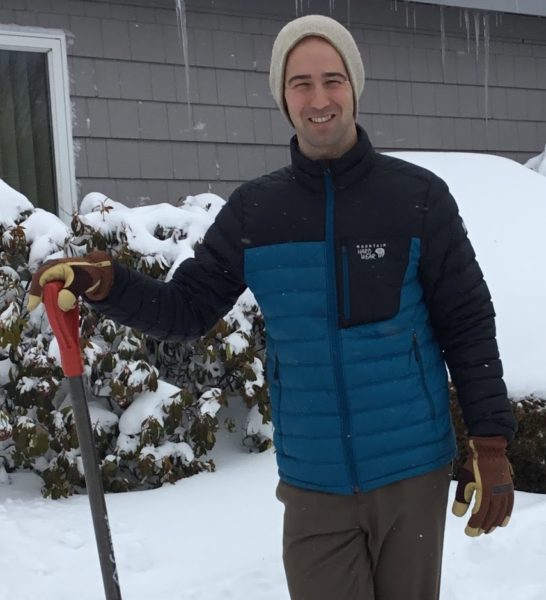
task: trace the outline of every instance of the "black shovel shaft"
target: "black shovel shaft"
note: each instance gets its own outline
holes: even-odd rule
[[[105,500],[101,474],[99,466],[83,380],[81,376],[68,377],[72,401],[74,417],[80,448],[95,534],[105,593],[106,600],[121,600],[121,595]]]

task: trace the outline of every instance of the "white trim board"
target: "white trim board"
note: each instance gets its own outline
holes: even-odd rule
[[[72,135],[72,111],[69,92],[69,76],[66,47],[66,36],[64,31],[60,30],[13,26],[9,25],[0,25],[0,49],[22,51],[42,52],[47,54],[48,76],[50,84],[50,97],[55,170],[59,216],[68,224],[77,207],[77,203],[73,140]]]

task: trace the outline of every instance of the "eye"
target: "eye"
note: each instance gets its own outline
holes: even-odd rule
[[[325,81],[326,85],[333,87],[340,85],[344,82],[343,81],[338,79],[330,79]]]

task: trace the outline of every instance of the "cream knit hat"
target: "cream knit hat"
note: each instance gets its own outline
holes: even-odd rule
[[[284,77],[287,58],[290,51],[304,38],[314,36],[323,38],[335,48],[342,58],[346,67],[353,90],[354,106],[354,117],[357,118],[358,110],[358,100],[363,90],[364,84],[364,68],[361,56],[355,41],[350,32],[336,20],[322,15],[307,15],[293,20],[284,26],[275,39],[272,50],[269,78],[271,92],[281,111],[291,123],[284,99]]]

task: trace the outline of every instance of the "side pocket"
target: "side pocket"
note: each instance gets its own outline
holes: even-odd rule
[[[436,411],[433,400],[427,385],[426,380],[423,362],[416,331],[413,331],[413,338],[412,340],[414,356],[419,369],[420,381],[422,390],[429,404],[430,414],[433,420],[436,418]]]

